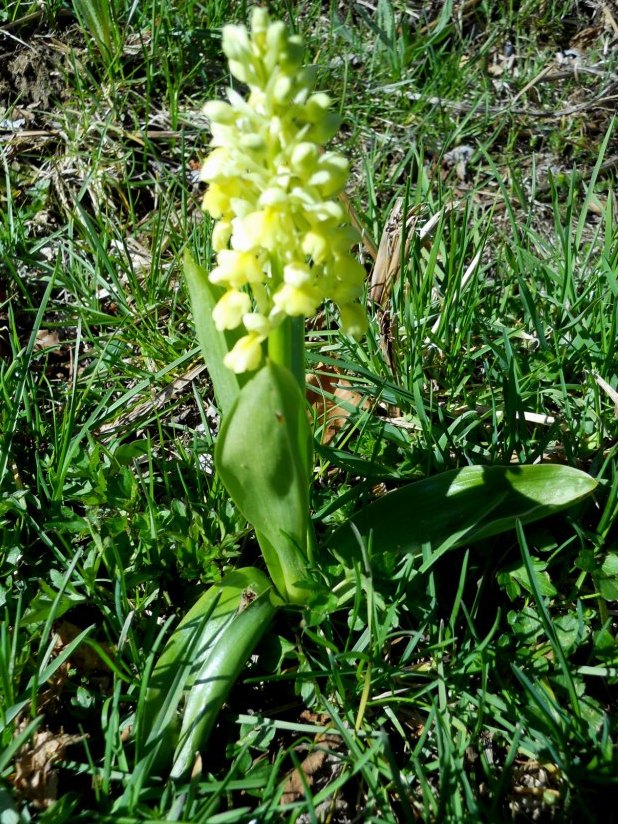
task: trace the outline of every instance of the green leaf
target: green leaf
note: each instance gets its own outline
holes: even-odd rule
[[[73,0],[73,5],[77,16],[82,26],[87,29],[96,42],[103,56],[109,59],[114,56],[118,48],[119,34],[118,28],[113,16],[114,4],[106,0]]]
[[[511,599],[519,596],[522,588],[532,594],[532,590],[525,564],[521,561],[512,564],[500,572],[497,577],[498,583],[506,588],[507,593]],[[537,558],[531,558],[531,568],[535,578],[537,587],[541,595],[549,597],[556,595],[556,591],[547,572],[547,562]]]
[[[596,574],[598,588],[602,598],[607,601],[614,601],[618,600],[618,553],[610,552],[605,558],[601,567],[600,574]]]
[[[187,773],[194,763],[196,754],[205,746],[222,706],[245,664],[263,634],[269,626],[277,608],[267,590],[254,600],[241,607],[217,638],[210,653],[198,673],[188,697],[184,713],[178,746],[174,755],[174,763],[171,774],[172,779],[178,779]]]
[[[220,583],[211,586],[188,612],[168,641],[151,674],[139,722],[138,736],[147,758],[158,765],[170,757],[177,738],[177,711],[184,694],[192,687],[198,673],[211,653],[217,638],[242,605],[244,598],[252,598],[271,589],[271,583],[264,573],[254,568],[242,568],[226,574]]]
[[[584,472],[570,467],[554,465],[465,467],[410,484],[387,495],[366,507],[352,517],[351,521],[365,540],[372,538],[372,546],[375,553],[420,554],[424,543],[436,548],[447,542],[453,547],[460,546],[513,529],[517,519],[525,524],[532,522],[573,505],[591,494],[598,483]],[[345,562],[358,557],[359,550],[357,538],[349,523],[333,533],[328,543],[336,555]]]
[[[287,368],[269,361],[249,381],[241,390],[233,407],[224,419],[215,449],[215,465],[225,487],[240,511],[255,530],[270,574],[277,589],[283,598],[290,603],[306,603],[309,597],[306,551],[309,522],[309,475],[312,457],[311,433],[305,411],[305,401],[293,376]]]
[[[223,359],[241,335],[238,330],[219,332],[213,323],[212,314],[214,307],[223,293],[223,289],[210,283],[207,271],[196,263],[189,252],[185,251],[183,264],[185,278],[188,286],[197,338],[212,382],[215,395],[220,409],[223,414],[227,413],[233,404],[241,388],[247,381],[247,375],[237,375],[223,365]]]
[[[570,654],[587,639],[590,633],[590,627],[577,615],[573,613],[568,613],[553,619],[554,627],[558,641],[566,654]]]
[[[114,457],[119,464],[123,466],[129,466],[133,461],[149,454],[152,450],[152,446],[149,440],[145,438],[143,439],[135,440],[128,443],[119,445],[114,452]]]
[[[64,591],[59,597],[57,590],[50,586],[41,579],[38,583],[39,590],[30,602],[24,616],[21,620],[22,625],[31,625],[46,621],[49,617],[52,607],[54,610],[54,620],[58,620],[68,611],[87,599],[71,591]]]

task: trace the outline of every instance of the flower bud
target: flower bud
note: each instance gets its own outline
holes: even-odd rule
[[[293,169],[300,174],[306,175],[312,172],[318,160],[318,149],[315,143],[309,142],[302,142],[295,147],[292,153],[291,164]]]
[[[202,112],[210,121],[227,125],[233,123],[237,117],[237,112],[228,104],[222,101],[212,100],[203,105]]]
[[[240,144],[243,149],[254,152],[261,153],[266,150],[266,142],[263,137],[263,136],[257,133],[245,134],[240,139]]]
[[[288,198],[287,193],[280,187],[274,186],[265,190],[260,197],[258,202],[260,206],[273,206],[279,204],[285,204]]]
[[[204,196],[202,202],[202,208],[206,211],[215,219],[221,218],[227,211],[229,207],[229,198],[223,188],[214,182],[209,187]]]
[[[286,28],[284,23],[281,21],[276,21],[269,25],[266,31],[266,46],[269,52],[275,53],[277,56],[286,48],[287,44]]]
[[[246,285],[263,280],[264,275],[256,257],[249,252],[241,252],[234,250],[223,249],[218,254],[218,265],[210,272],[209,279],[212,283],[219,284],[235,289],[239,289]]]
[[[244,62],[251,58],[251,45],[247,31],[244,26],[230,25],[225,25],[222,31],[222,49],[228,60]]]
[[[318,222],[334,227],[339,225],[345,221],[345,213],[343,207],[340,203],[330,200],[318,202],[309,207],[309,210]]]
[[[220,147],[213,150],[202,166],[200,172],[200,179],[205,182],[213,182],[219,179],[223,179],[228,178],[237,173],[238,170],[235,167],[229,153],[226,149]]]
[[[325,235],[318,231],[310,231],[304,236],[301,247],[304,254],[311,258],[317,264],[321,264],[325,262],[330,252],[330,246]]]
[[[310,96],[305,105],[305,116],[308,121],[314,123],[324,117],[330,108],[332,103],[331,99],[326,93],[318,92]]]
[[[219,221],[213,229],[211,240],[212,247],[215,252],[219,252],[227,247],[232,233],[232,223],[225,221]]]
[[[311,269],[307,264],[299,262],[295,262],[285,266],[283,273],[285,283],[296,287],[300,287],[308,283],[311,279]]]
[[[324,197],[329,197],[337,193],[343,189],[347,180],[349,167],[348,160],[336,152],[331,152],[322,156],[319,160],[318,165],[318,169],[310,178],[308,182],[311,185],[320,187],[321,192]]]
[[[286,104],[290,102],[294,89],[293,83],[291,78],[286,76],[282,76],[278,78],[273,87],[272,94],[275,101],[279,104]]]
[[[252,68],[249,63],[243,61],[229,60],[229,69],[231,74],[242,83],[249,84],[254,75]]]
[[[270,24],[268,12],[265,8],[259,7],[254,7],[251,16],[251,27],[252,35],[259,34],[265,32],[268,34],[270,28],[279,24],[275,23]],[[285,25],[280,23],[281,26],[285,32]]]

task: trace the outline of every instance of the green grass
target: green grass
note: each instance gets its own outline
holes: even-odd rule
[[[385,571],[366,547],[343,607],[279,619],[233,692],[199,771],[185,784],[140,772],[131,730],[141,713],[149,671],[171,629],[206,587],[229,567],[258,560],[258,549],[211,469],[218,416],[198,352],[180,265],[184,248],[208,266],[210,225],[201,212],[194,174],[210,139],[199,107],[229,82],[218,42],[222,23],[247,17],[244,2],[116,3],[108,47],[70,3],[0,2],[0,38],[9,55],[0,69],[0,387],[0,807],[13,822],[472,821],[531,820],[615,820],[617,661],[615,602],[618,598],[616,412],[606,386],[618,388],[618,236],[615,199],[617,136],[611,103],[594,101],[616,82],[617,58],[601,14],[576,1],[505,4],[424,4],[271,4],[271,10],[298,27],[319,67],[319,86],[332,94],[345,120],[337,143],[354,161],[348,195],[368,238],[377,245],[396,198],[418,211],[417,227],[440,215],[428,242],[413,234],[383,311],[375,307],[370,336],[358,345],[340,337],[328,315],[308,339],[308,367],[319,372],[333,360],[368,403],[354,407],[331,443],[319,448],[313,506],[326,533],[385,486],[465,465],[554,460],[584,469],[600,480],[599,493],[575,511],[455,552],[403,558]],[[596,25],[581,66],[520,93],[582,30]],[[462,176],[444,160],[450,150],[465,144],[472,154]],[[313,752],[316,772],[301,768],[295,792],[284,794],[286,777]],[[491,75],[509,40],[517,58],[511,71]],[[389,356],[380,335],[390,326]],[[336,579],[337,561],[324,557]]]

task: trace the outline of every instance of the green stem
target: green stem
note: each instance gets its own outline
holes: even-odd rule
[[[294,376],[304,397],[305,391],[305,356],[304,317],[287,317],[278,327],[271,332],[268,339],[268,354],[271,360],[288,368]]]
[[[307,559],[311,565],[315,564],[318,552],[317,537],[316,537],[314,525],[312,519],[309,519],[307,531]]]
[[[306,393],[305,370],[305,318],[301,317],[287,317],[282,324],[271,333],[268,339],[268,354],[271,360],[288,368],[292,372],[304,398]],[[314,563],[317,552],[317,546],[315,533],[311,519],[308,524],[306,553],[308,561]]]

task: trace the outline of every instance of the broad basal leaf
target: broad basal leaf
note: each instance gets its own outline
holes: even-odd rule
[[[436,548],[447,542],[453,547],[458,546],[513,529],[517,520],[526,524],[573,505],[592,493],[598,484],[594,479],[580,470],[560,465],[536,465],[532,466],[465,467],[410,484],[387,495],[366,507],[352,517],[351,521],[365,540],[371,537],[373,553],[418,553],[426,543]],[[358,540],[350,525],[346,524],[338,529],[327,543],[344,562],[359,556]]]
[[[242,388],[234,405],[223,422],[215,450],[216,468],[228,492],[246,519],[255,529],[270,574],[277,589],[284,599],[292,603],[305,603],[307,599],[306,545],[309,522],[309,468],[311,464],[311,434],[305,412],[305,403],[295,379],[287,368],[269,361]]]

